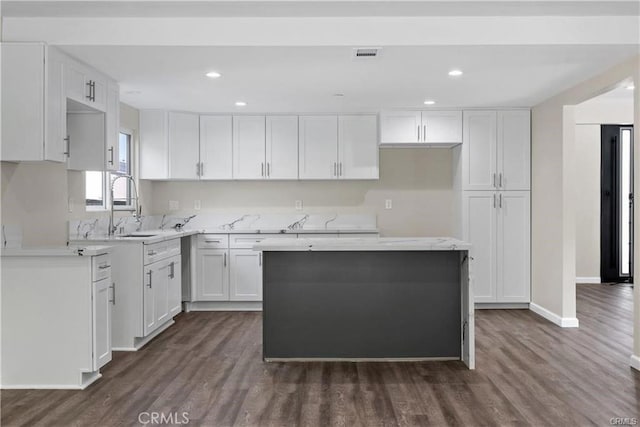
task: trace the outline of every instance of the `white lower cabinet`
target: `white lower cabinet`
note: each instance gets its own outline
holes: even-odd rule
[[[197,254],[196,267],[196,281],[195,300],[202,301],[229,301],[229,274],[228,249],[199,249]]]
[[[487,191],[465,191],[463,195],[463,240],[470,242],[472,246],[471,254],[473,258],[472,276],[476,303],[530,303],[530,191],[507,191],[503,192]]]
[[[109,248],[99,247],[80,254],[68,249],[18,249],[11,253],[6,249],[0,258],[1,308],[2,316],[0,353],[3,389],[83,389],[101,377],[100,369],[112,359],[112,319],[114,283],[112,279],[112,259]]]
[[[97,370],[110,361],[112,356],[111,343],[111,321],[112,303],[111,292],[114,287],[111,282],[110,277],[93,283],[93,334],[94,338],[93,343],[93,369]]]
[[[230,291],[229,300],[234,301],[262,301],[262,252],[258,252],[251,249],[230,249]]]
[[[144,336],[148,335],[171,318],[180,311],[181,291],[180,256],[176,256],[155,262],[145,267],[144,302]]]

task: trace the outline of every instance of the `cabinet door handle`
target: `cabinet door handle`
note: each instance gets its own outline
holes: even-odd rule
[[[260,252],[259,255],[259,266],[262,266],[262,252]]]
[[[114,165],[114,147],[110,147],[108,150],[110,154],[109,164],[112,165]]]
[[[426,142],[426,125],[427,124],[423,125],[423,141]]]
[[[203,176],[204,174],[204,163],[202,162],[200,162],[200,176]]]
[[[152,288],[152,270],[149,270],[147,273],[149,277],[149,282],[147,286],[150,288]]]
[[[499,197],[499,207],[502,208],[502,194],[500,194]]]
[[[493,208],[496,208],[496,194],[494,193],[492,197],[493,197]]]
[[[113,306],[114,305],[117,303],[115,303],[116,299],[116,295],[115,282],[112,282],[112,286],[110,286],[112,289],[112,299],[108,302],[111,302]]]
[[[91,81],[91,101],[94,102],[95,102],[95,86],[96,82],[95,81]]]
[[[90,79],[89,82],[86,83],[86,85],[88,88],[88,95],[87,95],[84,97],[90,101],[92,101],[92,82]]]
[[[337,164],[338,163],[334,162],[334,171],[333,175],[336,176],[337,176]]]
[[[339,176],[343,176],[343,165],[341,161],[339,164]]]
[[[107,264],[103,264],[104,265],[100,265],[98,268],[102,270],[105,269],[107,269],[111,267],[111,265]]]
[[[499,187],[502,188],[503,186],[503,175],[501,172],[499,175]]]
[[[200,176],[200,163],[196,163],[196,175],[199,176]]]
[[[66,143],[66,150],[63,154],[67,156],[68,159],[70,156],[70,135],[67,135],[67,137],[63,139]]]
[[[420,125],[418,125],[417,128],[417,140],[420,141],[421,141],[421,132]]]
[[[226,267],[227,265],[227,255],[226,251],[223,255],[223,266]]]
[[[270,177],[270,162],[267,162],[267,177]]]
[[[496,185],[496,173],[493,173],[492,179],[493,181],[493,187],[496,188],[497,188]]]
[[[150,250],[149,252],[148,250],[148,255],[151,256],[153,256],[157,254],[158,253],[154,250]]]
[[[221,243],[221,240],[205,240],[205,243]]]
[[[173,279],[174,277],[175,279],[175,262],[171,262],[169,266],[170,268],[169,278]]]
[[[264,163],[261,163],[261,176],[264,177],[264,165],[265,167]]]

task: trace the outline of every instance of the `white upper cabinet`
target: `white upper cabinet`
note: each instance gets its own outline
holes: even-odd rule
[[[381,143],[397,144],[416,143],[421,141],[420,135],[422,124],[421,111],[393,111],[381,113]]]
[[[168,179],[168,113],[160,110],[140,110],[139,114],[140,168],[140,179]]]
[[[119,124],[119,89],[117,84],[109,84],[107,90],[107,104],[106,125],[106,169],[116,171],[119,169],[119,135],[120,131]]]
[[[300,179],[336,179],[338,176],[338,117],[334,115],[323,115],[319,116],[299,116],[299,175]]]
[[[495,190],[497,186],[497,157],[496,152],[497,148],[496,133],[497,116],[495,111],[464,111],[464,119],[463,168],[463,190]]]
[[[457,144],[462,143],[462,111],[422,111],[422,131],[421,133],[422,141],[426,143],[449,144]]]
[[[381,144],[388,146],[413,146],[450,147],[462,143],[462,111],[432,111],[388,111],[380,114],[381,122]]]
[[[462,151],[463,155],[463,190],[530,190],[530,112],[526,110],[509,110],[507,111],[464,111],[464,142]]]
[[[379,152],[377,140],[378,131],[377,126],[377,117],[374,115],[339,115],[338,130],[339,130],[338,141],[339,154],[338,175],[340,179],[379,179],[379,161],[378,154]]]
[[[298,179],[298,116],[266,116],[266,177],[270,179],[289,180],[293,180]]]
[[[530,127],[530,110],[513,110],[511,111],[497,111],[497,155],[498,184],[501,190],[530,190],[530,171],[531,155],[530,140],[531,136]]]
[[[232,179],[232,116],[200,115],[200,179],[207,180],[228,180]]]
[[[1,49],[2,59],[2,92],[1,96],[2,106],[2,130],[1,161],[41,161],[45,160],[61,162],[66,161],[66,99],[64,95],[64,70],[62,60],[56,50],[41,43],[2,43]]]
[[[199,124],[199,115],[188,113],[178,113],[170,112],[168,116],[169,179],[190,179],[194,180],[199,178],[199,133],[200,129]]]
[[[65,62],[66,97],[100,111],[106,111],[107,105],[107,79],[96,71],[71,58],[67,58]]]
[[[233,116],[233,179],[246,180],[262,179],[266,177],[265,150],[265,116]]]
[[[99,171],[104,170],[106,158],[105,147],[105,114],[100,112],[75,112],[73,113],[67,113],[67,131],[69,140],[67,169],[71,170],[92,171]]]

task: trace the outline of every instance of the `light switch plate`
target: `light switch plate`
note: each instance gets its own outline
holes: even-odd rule
[[[169,210],[174,211],[179,210],[179,201],[171,200],[169,202]]]
[[[390,199],[386,199],[385,202],[385,209],[392,209],[392,200]]]
[[[195,200],[194,203],[194,210],[200,210],[201,208],[201,200]]]
[[[295,203],[295,209],[298,210],[302,210],[303,208],[303,201],[301,200],[296,200]]]

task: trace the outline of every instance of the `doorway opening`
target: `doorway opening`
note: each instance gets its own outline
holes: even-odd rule
[[[633,125],[601,125],[601,199],[600,254],[601,280],[606,283],[633,283],[633,208]]]

